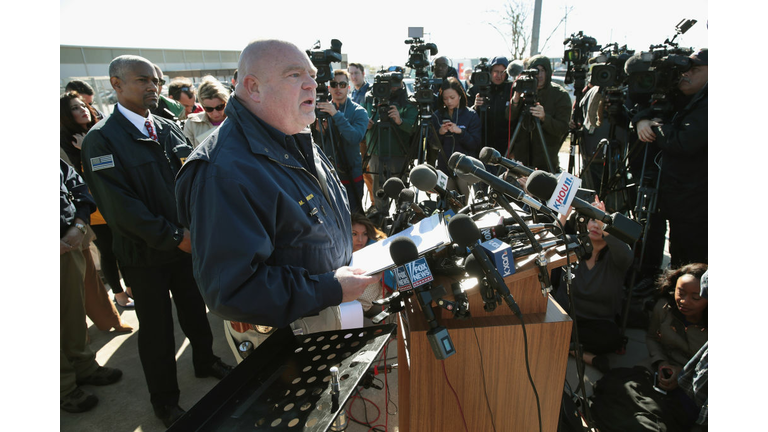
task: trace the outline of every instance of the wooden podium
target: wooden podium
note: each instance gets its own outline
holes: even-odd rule
[[[448,330],[456,349],[456,354],[443,361],[436,360],[426,337],[427,323],[415,297],[407,298],[406,309],[399,314],[398,344],[399,428],[403,432],[449,431],[464,431],[464,419],[470,432],[484,432],[495,431],[539,431],[536,399],[526,370],[523,330],[520,321],[503,301],[491,314],[486,312],[478,289],[467,290],[472,318],[464,320],[453,319],[452,314],[440,308],[434,309],[438,320]],[[504,279],[521,310],[527,334],[529,368],[539,397],[543,431],[556,431],[567,365],[572,322],[570,318],[550,296],[544,297],[537,277],[538,269],[533,262],[533,256],[516,262],[517,272]],[[563,266],[567,260],[551,251],[548,269]]]

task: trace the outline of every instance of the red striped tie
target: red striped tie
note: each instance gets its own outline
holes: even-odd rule
[[[154,129],[151,122],[148,120],[145,121],[145,126],[149,134],[149,137],[153,139],[153,140],[157,140],[158,137],[154,131]]]

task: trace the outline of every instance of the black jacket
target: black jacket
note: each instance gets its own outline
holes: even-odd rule
[[[662,208],[672,215],[689,216],[707,212],[708,182],[708,86],[707,85],[691,97],[682,99],[679,103],[680,108],[670,120],[664,120],[662,127],[653,127],[656,134],[656,144],[661,150],[661,180],[659,185]],[[654,117],[653,111],[647,110],[639,113],[633,118],[633,123]]]
[[[546,72],[546,81],[544,87],[537,91],[537,100],[545,110],[545,119],[540,122],[548,156],[554,173],[559,173],[559,163],[558,152],[568,132],[572,109],[572,102],[567,91],[557,84],[551,83],[552,71],[550,60],[540,54],[533,57],[526,62],[526,69],[533,69],[539,65],[543,66]],[[530,168],[550,171],[537,128],[532,120],[525,120],[521,126],[512,149],[513,157]],[[518,122],[525,118],[522,110],[529,108],[520,101],[517,106],[511,106],[512,123],[516,126]],[[533,115],[526,118],[532,119]]]
[[[476,107],[475,109],[481,121],[481,138],[482,146],[489,146],[494,148],[499,151],[502,155],[506,154],[510,132],[510,122],[507,113],[513,82],[509,81],[505,81],[498,85],[494,84],[490,84],[490,101],[485,101],[488,106],[486,112]],[[476,97],[480,87],[476,85],[469,89],[467,106],[474,106]],[[512,128],[514,128],[514,122],[512,122]]]
[[[175,123],[153,115],[158,141],[146,137],[115,107],[111,116],[93,127],[85,137],[82,147],[82,158],[85,178],[100,210],[113,232],[113,250],[122,266],[155,266],[178,260],[188,254],[177,248],[181,241],[181,225],[177,216],[174,187],[175,177],[191,148],[182,131]]]

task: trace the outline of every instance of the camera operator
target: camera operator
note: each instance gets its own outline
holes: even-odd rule
[[[417,118],[418,112],[417,106],[409,100],[406,88],[402,80],[402,67],[389,67],[390,72],[400,72],[400,79],[394,79],[390,81],[389,107],[384,118],[380,117],[380,110],[373,95],[373,89],[366,95],[365,108],[369,119],[365,138],[368,152],[372,155],[368,166],[373,178],[374,191],[381,189],[385,181],[391,177],[400,177],[402,170],[406,166],[411,138]],[[375,196],[374,204],[377,211],[383,215],[388,214],[387,199]]]
[[[675,101],[675,111],[670,119],[655,118],[650,109],[639,112],[633,119],[640,140],[647,143],[655,142],[661,150],[661,177],[659,187],[659,215],[662,221],[655,226],[664,225],[663,220],[669,221],[669,232],[671,267],[678,267],[683,264],[694,262],[708,263],[707,215],[708,171],[707,167],[708,153],[708,52],[707,47],[690,56],[691,68],[682,74],[677,87],[683,96]]]
[[[448,58],[444,56],[436,58],[433,62],[432,71],[433,69],[433,78],[445,80],[449,77],[459,78],[457,70],[453,67],[452,67]],[[441,85],[435,83],[432,87],[434,93],[437,98],[441,89]]]
[[[362,170],[362,157],[360,151],[360,143],[363,139],[367,128],[368,118],[365,109],[348,98],[349,74],[346,70],[336,69],[334,73],[334,78],[328,83],[332,102],[318,102],[317,107],[320,112],[326,113],[331,117],[333,140],[336,148],[331,148],[331,139],[324,140],[324,154],[334,156],[332,162],[342,183],[346,188],[350,206],[350,213],[362,212],[362,198],[364,192]],[[327,120],[323,119],[323,130],[328,132],[328,125]]]
[[[600,190],[602,180],[603,164],[603,157],[601,153],[592,158],[601,140],[610,138],[611,125],[614,125],[615,140],[620,143],[626,143],[629,123],[627,112],[629,101],[625,99],[623,107],[618,108],[613,116],[608,111],[617,107],[611,107],[611,102],[605,95],[602,87],[588,83],[583,95],[573,113],[574,126],[580,129],[582,133],[581,147],[580,151],[584,164],[580,175],[589,189]],[[592,159],[591,165],[586,165]]]
[[[473,107],[481,116],[483,131],[482,136],[487,137],[487,142],[482,142],[483,146],[489,146],[494,148],[504,155],[507,149],[509,136],[509,121],[506,113],[513,82],[509,81],[506,69],[510,63],[506,57],[500,56],[493,58],[490,64],[491,81],[489,97],[486,98],[478,94],[480,86],[474,85],[468,90],[468,105]],[[486,120],[482,119],[483,114]]]
[[[560,86],[551,82],[552,68],[549,58],[542,55],[532,56],[527,62],[526,69],[538,69],[536,97],[535,105],[528,106],[520,101],[521,95],[517,90],[512,97],[510,106],[512,123],[515,123],[525,118],[522,114],[524,108],[530,110],[530,114],[540,122],[550,163],[554,173],[559,172],[559,163],[558,152],[568,131],[572,104],[569,94]],[[512,148],[513,157],[528,167],[540,169],[548,169],[548,164],[542,146],[540,135],[533,124],[523,124]]]

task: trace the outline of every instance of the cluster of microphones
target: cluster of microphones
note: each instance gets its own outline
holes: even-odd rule
[[[604,222],[605,231],[631,246],[642,236],[642,225],[620,213],[607,214],[582,198],[591,192],[578,189],[567,190],[568,180],[545,171],[531,169],[513,160],[502,157],[498,151],[486,146],[479,154],[479,159],[457,152],[448,159],[448,167],[469,184],[479,183],[472,203],[463,204],[464,197],[447,188],[447,175],[427,164],[416,165],[411,171],[407,180],[414,188],[407,187],[400,178],[389,178],[377,194],[394,200],[394,211],[383,227],[389,236],[396,235],[389,246],[398,288],[392,296],[374,302],[386,308],[372,320],[377,324],[390,314],[404,310],[407,297],[415,296],[428,324],[427,338],[436,357],[442,360],[456,353],[447,328],[438,323],[432,303],[453,313],[454,318],[461,319],[470,316],[467,297],[459,282],[453,282],[450,288],[451,300],[447,296],[448,290],[441,285],[433,286],[433,275],[447,275],[450,282],[475,278],[482,298],[484,310],[490,312],[503,303],[522,321],[521,312],[503,278],[515,273],[515,260],[532,255],[539,271],[542,294],[546,296],[552,289],[548,267],[548,252],[555,248],[559,255],[582,257],[592,251],[587,222],[592,219]],[[422,254],[410,236],[397,234],[437,213],[446,220],[450,243]],[[566,230],[559,218],[573,208],[575,228]],[[490,213],[498,216],[496,225],[479,227],[477,222]],[[438,197],[417,203],[413,188]],[[554,210],[552,202],[561,202],[565,196],[566,210]],[[486,166],[500,166],[499,175],[486,171]],[[523,178],[527,178],[524,188],[519,186]]]

